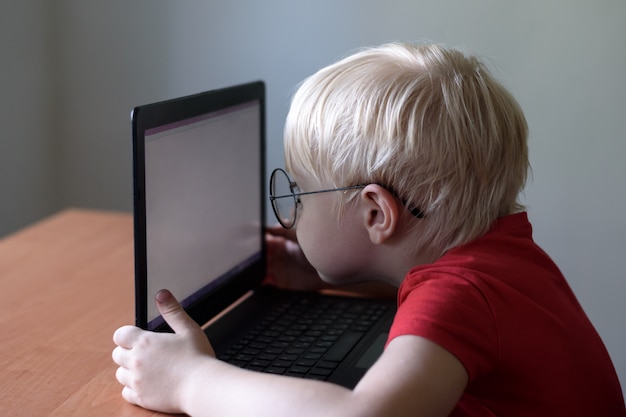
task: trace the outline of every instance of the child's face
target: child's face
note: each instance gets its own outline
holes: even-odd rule
[[[308,260],[317,270],[321,278],[325,281],[336,284],[347,283],[363,277],[367,256],[367,250],[371,245],[365,229],[359,225],[356,206],[351,205],[345,209],[341,219],[335,209],[336,205],[342,191],[337,192],[306,195],[300,196],[301,202],[298,208],[297,218],[295,227],[299,244]],[[328,187],[314,183],[306,178],[296,178],[301,191],[306,192]]]

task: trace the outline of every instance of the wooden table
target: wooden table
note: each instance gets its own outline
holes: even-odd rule
[[[116,366],[111,359],[113,331],[120,326],[134,323],[133,242],[132,218],[131,214],[71,209],[64,211],[5,238],[0,243],[0,416],[149,416],[158,414],[128,404],[121,397],[121,387],[115,379]]]

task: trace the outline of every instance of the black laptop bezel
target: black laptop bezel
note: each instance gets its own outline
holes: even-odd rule
[[[154,302],[147,292],[147,258],[145,184],[145,132],[150,129],[181,121],[257,100],[260,106],[260,138],[261,142],[259,182],[262,197],[259,202],[259,212],[261,251],[260,258],[244,270],[239,271],[234,278],[212,290],[186,308],[189,315],[198,323],[202,325],[261,283],[266,274],[266,248],[264,239],[265,209],[265,162],[266,124],[265,119],[266,93],[264,81],[252,82],[135,107],[131,115],[133,154],[133,203],[135,262],[135,322],[138,327],[146,329],[148,324],[148,303]],[[153,330],[159,331],[172,331],[166,323]]]

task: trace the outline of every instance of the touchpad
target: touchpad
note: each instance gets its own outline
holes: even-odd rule
[[[364,353],[360,358],[356,365],[357,368],[368,369],[372,366],[382,353],[389,334],[385,332],[378,335],[378,336],[370,346]]]

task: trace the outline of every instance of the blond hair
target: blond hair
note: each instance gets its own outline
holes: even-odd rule
[[[429,249],[439,254],[484,234],[495,219],[523,209],[517,199],[525,184],[529,168],[527,145],[527,125],[522,110],[511,94],[497,81],[477,58],[437,45],[418,45],[393,43],[363,50],[317,72],[302,83],[294,96],[286,122],[284,135],[287,169],[295,175],[302,174],[337,186],[376,183],[389,187],[410,207],[419,207],[426,218],[409,220],[420,223],[415,250]]]

